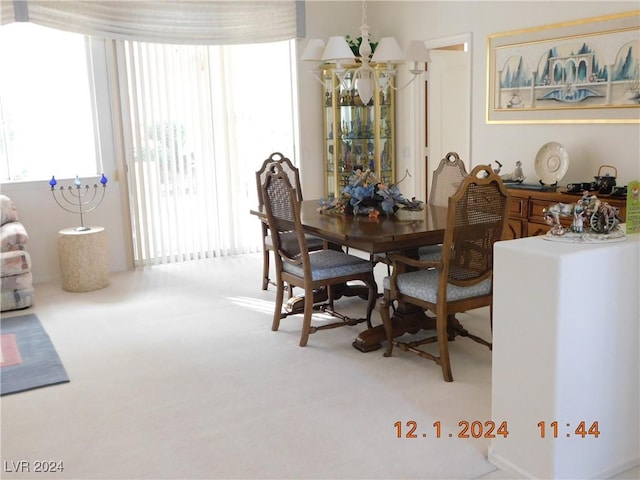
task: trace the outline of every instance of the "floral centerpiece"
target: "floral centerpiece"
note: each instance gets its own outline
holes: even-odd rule
[[[388,185],[379,181],[373,172],[369,169],[363,171],[358,169],[350,176],[348,185],[344,187],[340,197],[331,201],[321,203],[319,210],[321,213],[336,214],[352,213],[356,215],[367,215],[376,219],[380,214],[391,215],[401,208],[412,210],[421,210],[424,202],[413,199],[409,200],[405,198],[400,191],[397,183]]]

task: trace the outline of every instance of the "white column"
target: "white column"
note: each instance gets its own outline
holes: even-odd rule
[[[609,478],[640,463],[639,426],[640,382],[639,327],[640,309],[639,290],[640,235],[636,234],[619,243],[581,244],[551,242],[538,237],[499,242],[495,246],[493,337],[492,421],[508,421],[509,436],[492,439],[488,460],[512,474],[529,478]],[[583,437],[575,432],[581,421],[588,430],[596,421],[600,435],[587,434]],[[546,436],[542,438],[540,422],[545,422]],[[556,439],[552,422],[558,422]]]

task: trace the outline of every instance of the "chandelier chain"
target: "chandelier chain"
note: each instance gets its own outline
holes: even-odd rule
[[[367,17],[366,4],[366,0],[363,0],[362,5],[362,24],[365,26],[367,26]]]

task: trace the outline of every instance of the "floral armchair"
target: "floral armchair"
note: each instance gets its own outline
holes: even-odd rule
[[[14,204],[9,197],[0,194],[0,205],[1,209],[0,222],[0,237],[1,241],[0,264],[1,288],[1,310],[6,311],[27,308],[33,304],[34,292],[32,284],[31,261],[29,254],[25,249],[28,237],[25,227],[18,220],[18,215]]]

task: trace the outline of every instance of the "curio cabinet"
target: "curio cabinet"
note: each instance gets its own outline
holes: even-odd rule
[[[349,180],[352,170],[370,168],[379,180],[389,184],[395,182],[394,137],[395,139],[394,90],[388,85],[383,88],[376,84],[372,99],[365,106],[352,85],[353,66],[348,68],[345,78],[341,83],[332,66],[327,65],[322,69],[323,89],[324,134],[325,154],[324,162],[325,180],[325,193],[329,198],[333,196],[338,197]],[[375,66],[376,73],[384,69],[384,65]]]

